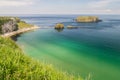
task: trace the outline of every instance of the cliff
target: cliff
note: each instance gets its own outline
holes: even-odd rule
[[[17,23],[19,22],[18,18],[14,17],[0,17],[0,34],[4,34],[7,33],[18,30],[18,24]]]
[[[79,16],[75,19],[77,23],[78,22],[85,23],[94,22],[100,22],[101,21],[98,17],[94,16]]]
[[[6,34],[6,33],[10,33],[14,31],[16,31],[27,28],[27,30],[32,30],[32,29],[36,29],[36,27],[34,27],[35,25],[31,25],[31,24],[26,23],[25,21],[20,20],[20,18],[17,17],[0,17],[0,34]],[[28,29],[29,27],[30,29]],[[37,28],[39,28],[37,27]],[[33,28],[32,27],[33,27]],[[22,31],[23,31],[23,30]]]

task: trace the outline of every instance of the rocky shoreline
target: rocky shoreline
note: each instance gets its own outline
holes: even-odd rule
[[[15,31],[8,33],[6,33],[0,36],[4,37],[11,37],[19,34],[33,30],[40,28],[40,27],[34,25],[34,26],[29,28],[25,28]]]

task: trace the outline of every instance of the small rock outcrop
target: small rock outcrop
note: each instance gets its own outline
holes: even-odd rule
[[[77,29],[78,27],[71,26],[67,26],[67,29]]]
[[[65,24],[59,23],[55,25],[55,29],[64,29],[64,25]]]
[[[98,17],[94,16],[78,16],[75,20],[77,21],[75,22],[84,23],[89,23],[96,22],[100,22],[101,21]]]

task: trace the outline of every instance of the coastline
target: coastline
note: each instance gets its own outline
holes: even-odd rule
[[[19,30],[8,33],[1,35],[3,37],[11,37],[22,33],[27,32],[33,30],[41,28],[35,25],[32,27],[20,29]]]
[[[74,76],[65,72],[63,72],[53,67],[51,66],[53,65],[48,65],[44,63],[42,63],[24,54],[24,53],[21,49],[14,41],[9,38],[3,37],[0,36],[0,60],[1,58],[0,65],[1,63],[0,68],[0,80],[9,80],[7,79],[12,80],[24,80],[22,79],[29,80],[83,80],[83,78],[79,76]]]
[[[9,79],[11,80],[16,79],[27,79],[25,80],[33,79],[38,80],[45,79],[50,80],[48,79],[54,80],[52,79],[59,80],[83,80],[83,78],[79,76],[74,76],[65,72],[63,72],[55,68],[50,65],[47,65],[43,63],[39,63],[41,62],[35,60],[30,57],[25,55],[21,48],[15,43],[15,39],[14,41],[11,37],[14,37],[22,33],[23,33],[33,30],[41,28],[35,25],[34,25],[31,27],[19,29],[17,31],[9,32],[11,33],[6,33],[2,35],[0,35],[0,45],[1,43],[0,47],[0,49],[1,47],[0,52],[3,52],[0,55],[2,61],[0,61],[0,64],[3,64],[3,66],[0,66],[1,68],[0,67],[1,72],[0,79],[6,79],[4,80]],[[18,75],[16,76],[13,75]]]

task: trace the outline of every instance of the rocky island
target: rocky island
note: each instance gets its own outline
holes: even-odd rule
[[[78,16],[75,20],[76,20],[76,22],[82,23],[86,23],[99,22],[103,20],[101,20],[96,16]]]
[[[58,23],[55,25],[55,29],[64,29],[64,24],[60,23]]]

